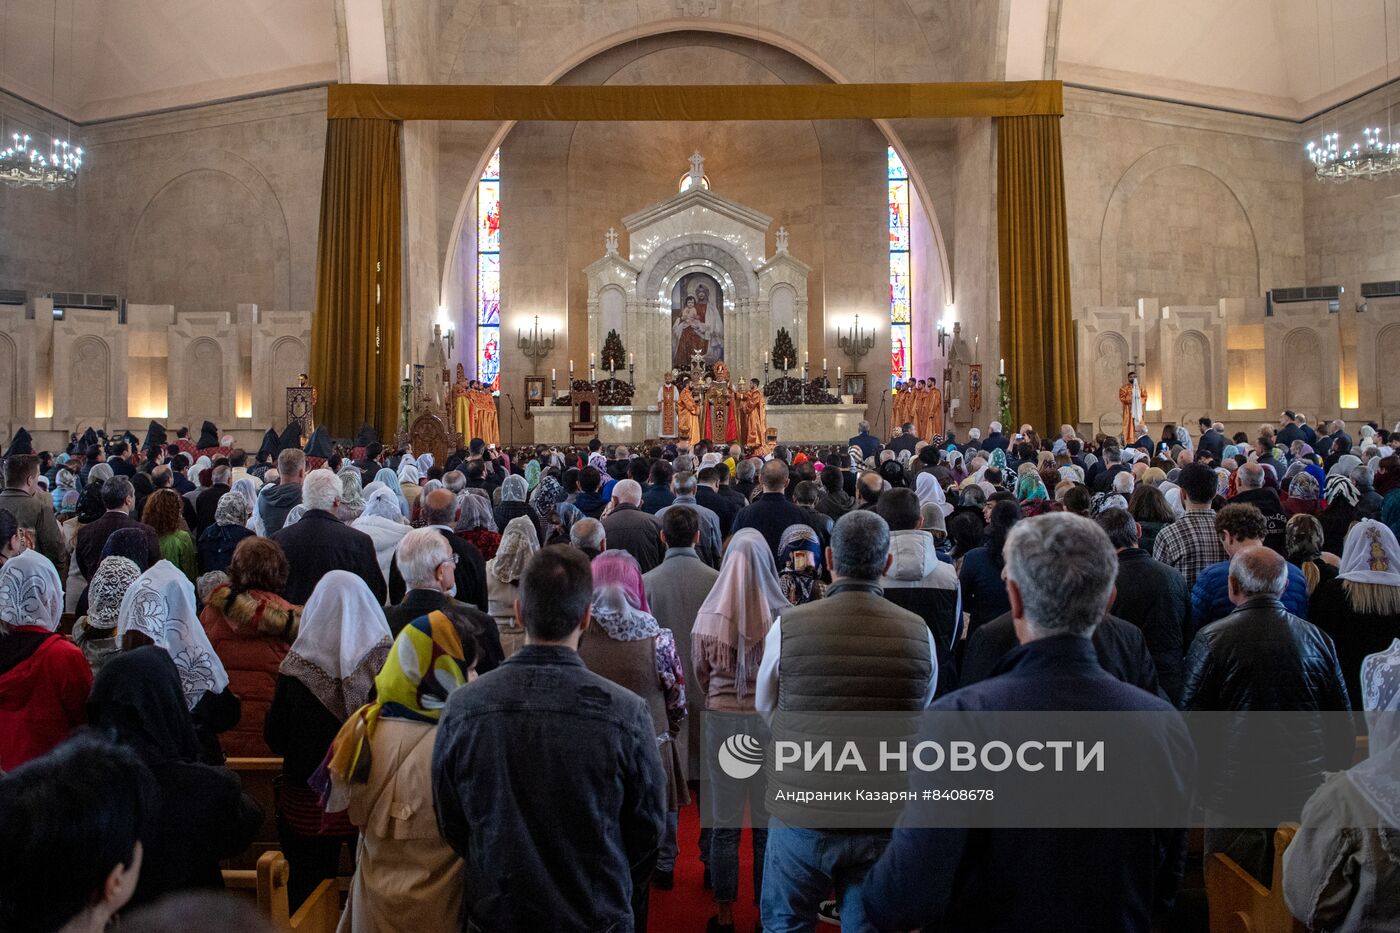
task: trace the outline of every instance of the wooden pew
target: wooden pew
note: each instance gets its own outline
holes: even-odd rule
[[[1231,859],[1219,853],[1212,853],[1206,860],[1205,875],[1211,933],[1302,933],[1304,927],[1293,917],[1284,900],[1283,887],[1283,855],[1298,829],[1297,824],[1283,824],[1276,831],[1274,839],[1274,858],[1272,887],[1266,888]]]
[[[289,912],[288,889],[289,867],[281,851],[267,851],[258,858],[256,870],[224,870],[223,875],[226,888],[232,893],[256,898],[259,911],[265,915],[277,931],[292,931],[296,933],[335,933],[340,919],[340,893],[335,880],[324,880],[294,915]]]
[[[252,870],[265,852],[281,849],[277,828],[273,784],[282,772],[282,758],[229,758],[226,763],[228,768],[240,778],[244,792],[253,797],[263,809],[263,821],[249,849],[240,855],[226,860],[222,866],[227,869]]]

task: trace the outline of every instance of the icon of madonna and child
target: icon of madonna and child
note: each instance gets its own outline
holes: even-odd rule
[[[692,272],[682,276],[673,287],[672,300],[673,368],[682,371],[688,370],[695,353],[699,352],[708,366],[723,359],[723,340],[724,336],[722,291],[716,280],[706,273]]]

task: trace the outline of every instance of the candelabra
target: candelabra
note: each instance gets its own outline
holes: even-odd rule
[[[629,384],[635,386],[635,363],[634,358],[629,357],[628,367],[629,377]]]
[[[401,405],[401,423],[405,432],[408,428],[412,410],[412,405],[413,387],[409,378],[405,377],[400,387]]]
[[[859,323],[859,315],[855,315],[853,327],[848,333],[842,333],[838,331],[838,346],[848,357],[851,361],[853,370],[857,370],[859,366],[859,360],[869,353],[874,347],[874,330],[867,332],[861,330]]]
[[[765,353],[763,364],[763,383],[766,388],[769,383],[769,362]]]
[[[517,336],[518,348],[525,357],[531,361],[532,375],[536,372],[539,361],[553,352],[557,332],[552,329],[548,338],[544,337],[539,322],[539,316],[535,315],[532,330],[528,335],[517,328]]]

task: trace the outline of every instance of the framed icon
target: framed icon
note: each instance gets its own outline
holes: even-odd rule
[[[864,405],[867,401],[867,378],[865,373],[857,372],[847,372],[843,374],[842,394],[851,396],[853,403]]]
[[[546,405],[547,393],[547,380],[542,376],[525,376],[525,395],[527,407],[539,407]]]

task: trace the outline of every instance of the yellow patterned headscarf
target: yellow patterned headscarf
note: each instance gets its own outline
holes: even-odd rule
[[[331,745],[326,763],[330,786],[325,800],[327,812],[335,812],[348,806],[349,785],[367,782],[370,773],[372,739],[380,718],[395,718],[435,724],[451,693],[468,682],[468,663],[458,632],[443,612],[435,611],[410,622],[397,637],[383,668],[375,679],[376,698],[349,717]]]

